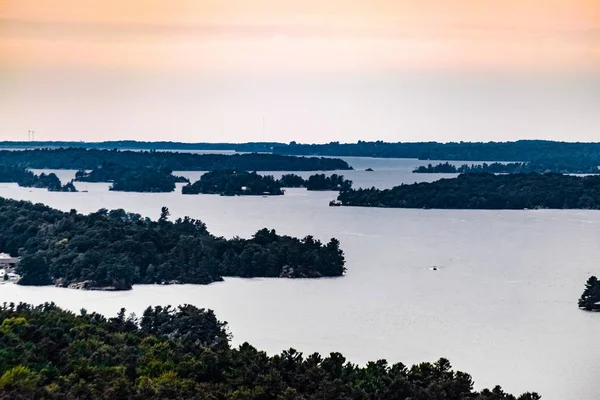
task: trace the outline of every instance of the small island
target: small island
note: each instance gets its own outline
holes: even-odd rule
[[[286,174],[279,180],[283,187],[301,188],[305,188],[310,191],[337,191],[350,189],[352,186],[352,181],[345,179],[343,175],[333,174],[331,176],[327,176],[324,174],[318,174],[312,175],[306,180],[299,176],[294,174]]]
[[[284,195],[281,183],[269,175],[265,176],[260,175],[255,172],[251,172],[231,170],[217,170],[203,174],[197,182],[183,186],[182,191],[183,194],[219,194],[224,196],[247,195]]]
[[[37,175],[27,169],[13,166],[0,165],[0,182],[12,183],[13,182],[23,187],[40,188],[45,188],[49,191],[78,192],[72,182],[63,185],[58,177],[53,173],[48,174],[44,173]]]
[[[516,210],[531,209],[600,209],[600,175],[581,177],[551,173],[547,174],[519,174],[497,175],[486,173],[469,173],[450,179],[443,179],[429,183],[404,184],[390,189],[381,190],[376,188],[364,189],[351,189],[340,192],[336,202],[330,205],[397,208],[476,209],[512,209]]]
[[[586,283],[584,291],[578,302],[578,307],[587,311],[600,311],[600,282],[595,276],[591,276]]]
[[[101,290],[129,290],[133,284],[178,283],[206,284],[222,280],[224,276],[247,277],[315,278],[343,276],[345,269],[345,259],[338,240],[332,239],[326,244],[310,236],[300,239],[278,234],[273,230],[261,229],[249,239],[238,238],[228,239],[211,235],[202,221],[187,217],[169,221],[169,209],[163,207],[157,222],[120,209],[110,211],[103,209],[88,215],[82,215],[73,210],[67,213],[39,204],[0,198],[0,251],[15,257],[21,256],[14,271],[21,276],[20,285],[54,285],[64,287]]]
[[[489,164],[485,163],[477,165],[475,164],[469,165],[465,164],[458,167],[447,162],[435,165],[429,164],[426,166],[420,166],[413,171],[413,173],[436,173],[440,174],[469,173],[494,173],[498,174],[505,173],[546,172],[545,170],[542,171],[534,170],[533,164],[525,163],[493,163]]]
[[[102,165],[88,172],[84,170],[79,170],[76,174],[75,180],[87,182],[113,182],[109,190],[113,191],[142,192],[158,193],[163,192],[172,192],[175,188],[175,183],[180,182],[190,182],[186,178],[172,175],[172,171],[167,168],[162,168],[140,167],[132,168],[119,165],[112,163],[103,163]]]
[[[305,185],[306,189],[310,191],[338,191],[349,190],[352,186],[352,181],[345,179],[343,175],[333,174],[329,177],[324,174],[311,175],[307,181],[306,179]]]
[[[203,174],[197,182],[182,187],[182,194],[218,194],[226,196],[261,195],[267,196],[284,194],[283,188],[305,188],[310,191],[337,191],[351,189],[352,181],[344,179],[342,175],[334,174],[327,176],[323,174],[312,175],[306,180],[295,174],[285,174],[278,181],[269,175],[263,176],[253,172],[230,170],[217,170]]]
[[[433,363],[425,362],[409,367],[401,363],[391,364],[384,360],[374,361],[363,367],[350,363],[340,352],[322,356],[318,353],[305,355],[292,348],[277,355],[269,355],[246,343],[234,348],[227,323],[219,320],[213,311],[191,305],[147,307],[139,317],[122,308],[116,316],[110,318],[83,309],[77,314],[61,309],[53,303],[38,305],[5,303],[0,309],[0,323],[3,340],[0,340],[0,392],[5,399],[209,399],[322,400],[351,399],[540,400],[537,393],[524,393],[518,398],[503,391],[500,386],[478,392],[473,390],[473,379],[466,373],[453,370],[449,360],[442,358]]]

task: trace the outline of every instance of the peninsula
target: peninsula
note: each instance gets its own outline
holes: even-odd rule
[[[400,208],[474,209],[534,209],[538,208],[557,209],[600,209],[600,175],[581,177],[556,174],[519,174],[497,175],[486,173],[469,173],[450,179],[443,179],[430,183],[405,184],[389,189],[382,190],[373,188],[367,189],[351,189],[340,192],[336,202],[330,205]]]

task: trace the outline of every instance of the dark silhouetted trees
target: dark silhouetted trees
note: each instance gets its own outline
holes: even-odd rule
[[[480,173],[469,173],[450,179],[444,179],[430,183],[405,184],[389,189],[381,190],[374,188],[342,191],[338,197],[338,202],[346,206],[409,208],[474,209],[533,209],[537,208],[560,209],[600,209],[600,176],[589,176],[583,177],[555,174],[517,174],[499,175]]]
[[[401,363],[391,365],[385,360],[373,361],[362,367],[349,362],[339,352],[324,356],[316,353],[307,356],[291,348],[271,357],[247,343],[235,348],[230,347],[226,323],[220,322],[212,311],[189,305],[174,307],[147,307],[140,319],[121,310],[116,317],[110,318],[83,310],[78,315],[62,310],[51,302],[38,306],[6,304],[0,308],[0,397],[10,399],[131,399],[140,400],[177,399],[318,400],[428,400],[432,399],[459,400],[539,400],[540,396],[534,393],[526,393],[518,397],[505,393],[498,385],[491,390],[473,391],[473,379],[466,373],[452,370],[450,362],[443,358],[434,363],[425,362],[408,367]]]
[[[155,221],[120,210],[101,210],[85,216],[73,211],[66,213],[38,204],[0,198],[0,251],[22,256],[16,271],[23,277],[19,283],[29,285],[55,284],[61,286],[75,285],[85,289],[106,288],[125,290],[137,283],[187,283],[206,284],[220,280],[224,276],[310,278],[341,276],[345,271],[343,254],[336,239],[324,244],[308,235],[304,240],[278,234],[273,230],[261,229],[250,239],[235,238],[227,239],[211,235],[203,222],[188,217],[169,222],[169,210],[163,206],[159,220]]]

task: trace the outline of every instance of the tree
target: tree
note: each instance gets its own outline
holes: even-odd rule
[[[52,282],[48,266],[44,258],[39,255],[35,254],[33,255],[29,255],[23,256],[16,266],[16,271],[22,278],[17,282],[22,285],[33,285],[31,286],[47,285]]]
[[[600,281],[594,276],[592,276],[587,280],[584,291],[580,298],[578,302],[578,306],[588,311],[596,310],[600,310]]]
[[[170,216],[170,212],[168,208],[163,206],[161,209],[161,213],[160,215],[159,222],[163,222],[163,223],[168,221],[168,217]]]

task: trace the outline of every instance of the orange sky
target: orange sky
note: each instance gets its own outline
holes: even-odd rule
[[[600,65],[600,1],[596,0],[303,0],[176,0],[0,0],[0,67],[11,68],[157,69],[255,70],[273,72],[281,71],[364,70],[427,68],[435,69],[492,67],[505,68],[593,68]]]

